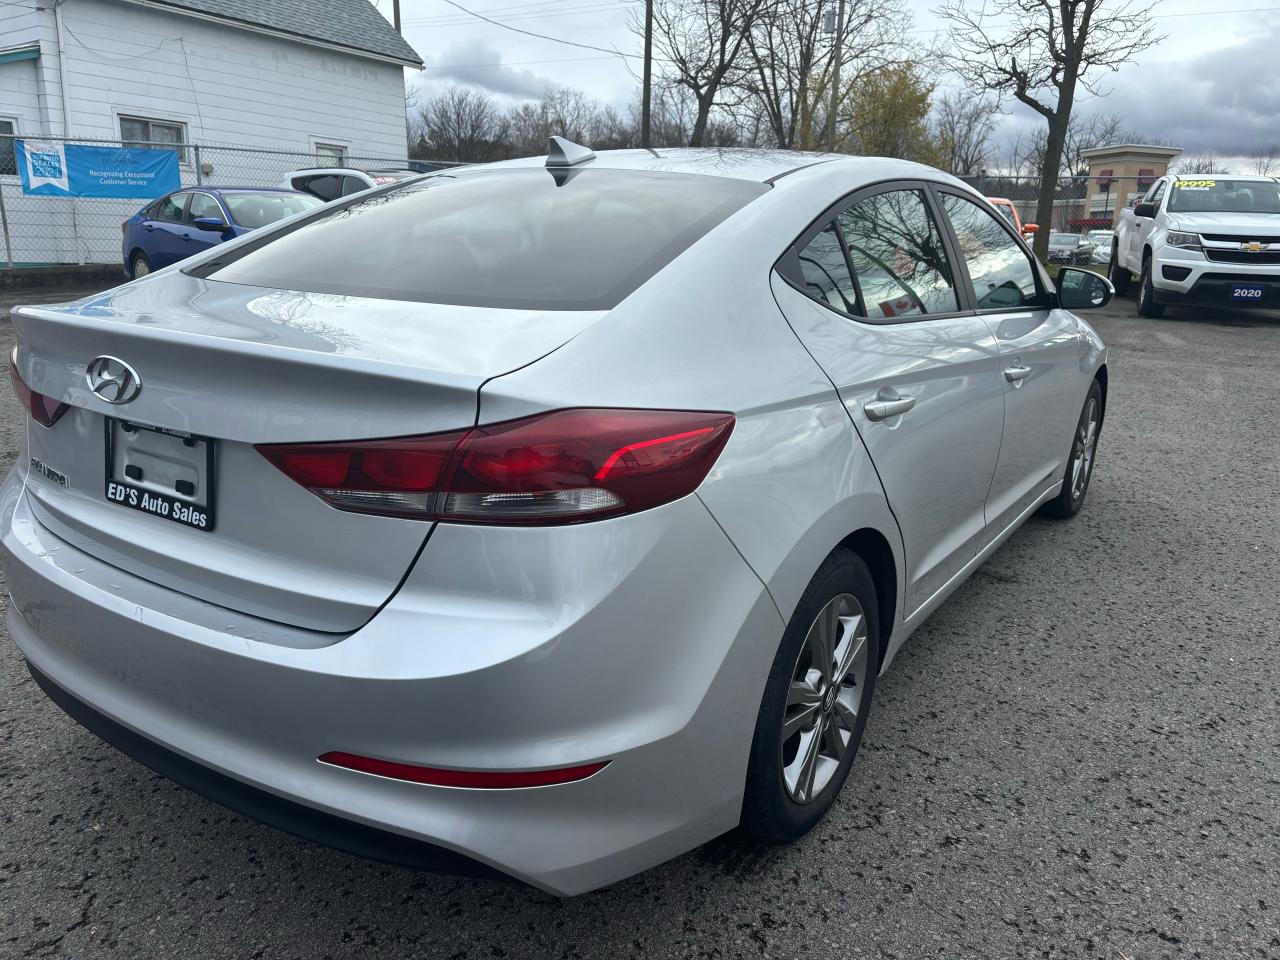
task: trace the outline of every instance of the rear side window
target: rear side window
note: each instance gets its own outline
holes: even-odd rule
[[[343,180],[342,195],[347,196],[370,188],[362,179],[352,176],[345,176]]]
[[[848,247],[853,270],[861,290],[865,308],[864,315],[870,319],[892,319],[957,311],[958,301],[942,236],[929,211],[922,191],[913,189],[884,192],[857,202],[840,214],[838,222]]]
[[[798,255],[805,288],[809,296],[838,310],[850,313],[855,312],[856,292],[841,243],[833,224],[829,224],[814,237]]]
[[[295,182],[296,187],[314,195],[325,201],[332,201],[341,195],[343,177],[336,175],[320,175],[301,179]]]
[[[272,288],[411,301],[528,309],[585,310],[610,309],[718,223],[769,188],[765,184],[701,175],[588,168],[554,173],[541,167],[486,171],[412,181],[321,213],[288,231],[232,251],[230,261],[219,258],[192,269],[192,274],[217,280]]]

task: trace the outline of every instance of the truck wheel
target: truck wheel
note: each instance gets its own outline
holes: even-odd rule
[[[1116,296],[1124,296],[1128,291],[1131,279],[1131,275],[1128,269],[1119,264],[1118,249],[1118,243],[1113,243],[1108,271],[1109,279],[1114,289]]]
[[[1166,306],[1156,302],[1154,289],[1152,281],[1152,259],[1150,254],[1144,257],[1138,295],[1137,312],[1139,316],[1151,318],[1158,318],[1164,315]]]

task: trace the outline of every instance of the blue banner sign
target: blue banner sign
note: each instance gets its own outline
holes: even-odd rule
[[[173,150],[112,147],[26,139],[13,142],[24,195],[112,198],[152,198],[179,189],[181,185],[177,153]]]

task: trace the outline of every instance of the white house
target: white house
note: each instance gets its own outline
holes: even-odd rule
[[[368,0],[8,0],[0,5],[0,136],[81,138],[122,144],[173,143],[184,181],[271,183],[290,168],[357,157],[405,157],[406,150],[404,68],[419,68],[422,60]],[[22,197],[15,185],[13,155],[7,139],[0,139],[0,178],[12,237],[47,235],[58,249],[24,250],[17,260],[101,260],[104,231],[93,220],[98,215],[118,238],[121,202]],[[289,156],[203,148],[214,145],[288,151]],[[70,215],[76,250],[66,250],[61,223]],[[29,229],[32,217],[49,219],[36,230]]]

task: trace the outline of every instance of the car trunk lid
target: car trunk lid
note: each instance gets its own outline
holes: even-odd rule
[[[33,468],[28,488],[34,512],[49,529],[75,547],[129,572],[220,606],[314,630],[344,634],[363,624],[395,590],[429,533],[425,523],[335,510],[285,476],[255,450],[254,444],[392,437],[458,429],[475,423],[478,389],[485,380],[525,365],[553,350],[599,316],[598,312],[551,313],[410,303],[266,289],[192,278],[170,271],[75,304],[15,309],[19,372],[31,389],[70,405],[62,419],[47,428],[32,422],[28,432]],[[141,383],[136,398],[111,404],[90,389],[86,367],[101,355],[127,363]],[[123,502],[128,496],[148,500],[149,508]]]

